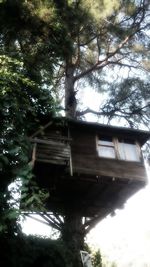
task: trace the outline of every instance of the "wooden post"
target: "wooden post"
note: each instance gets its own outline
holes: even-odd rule
[[[73,171],[72,160],[71,149],[71,145],[70,148],[70,175],[73,176]]]
[[[34,166],[35,161],[36,159],[36,153],[37,143],[34,143],[33,147],[32,156],[32,161],[31,162],[33,168]]]
[[[69,143],[70,153],[69,161],[70,169],[70,175],[73,176],[73,170],[72,159],[71,146]],[[68,128],[68,139],[71,140],[70,138],[70,134],[69,127]]]

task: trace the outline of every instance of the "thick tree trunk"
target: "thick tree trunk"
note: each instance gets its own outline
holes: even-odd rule
[[[84,228],[82,222],[82,217],[76,213],[72,214],[73,213],[69,214],[69,213],[65,216],[64,223],[64,227],[62,231],[62,238],[66,248],[67,252],[67,258],[68,258],[70,263],[69,266],[74,267],[82,267],[81,257],[80,255],[80,251],[84,249],[84,241],[85,233]]]
[[[69,64],[69,62],[66,66],[66,70],[65,85],[65,103],[66,117],[71,118],[75,118],[76,116],[76,108],[77,104],[76,97],[76,93],[74,87],[74,74],[75,66],[73,64]]]
[[[82,218],[79,214],[67,211],[65,215],[64,222],[64,226],[62,230],[62,238],[63,240],[68,253],[68,257],[70,262],[69,266],[74,267],[82,267],[82,263],[81,259],[80,252],[84,248],[84,244],[85,230],[82,223]],[[66,67],[65,88],[65,103],[66,117],[73,119],[77,118],[76,117],[76,105],[77,107],[76,94],[74,84],[75,83],[74,76],[75,66],[71,63],[66,63]]]

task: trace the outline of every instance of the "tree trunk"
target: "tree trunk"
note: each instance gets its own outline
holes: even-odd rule
[[[68,256],[66,257],[70,260],[68,265],[71,267],[83,267],[80,254],[80,250],[83,250],[84,246],[85,229],[84,228],[82,222],[82,217],[78,214],[72,211],[66,211],[65,217],[64,220],[64,226],[62,230],[62,238],[64,242],[67,252]],[[70,59],[70,63],[66,63],[66,67],[65,88],[65,103],[66,117],[73,119],[77,118],[76,117],[76,109],[77,103],[76,98],[76,94],[74,86],[75,81],[74,79],[75,65],[72,64]]]
[[[76,108],[77,104],[76,97],[76,93],[74,87],[74,83],[75,83],[74,79],[74,75],[75,67],[73,64],[69,64],[69,62],[66,66],[65,86],[65,103],[66,117],[71,118],[75,118],[76,116]]]
[[[62,238],[66,248],[67,253],[67,257],[69,261],[69,263],[68,265],[72,267],[83,267],[82,264],[81,260],[80,251],[84,249],[84,241],[85,233],[84,228],[82,222],[82,217],[76,213],[72,214],[73,213],[69,214],[69,212],[65,217],[64,222],[64,226],[62,232]]]

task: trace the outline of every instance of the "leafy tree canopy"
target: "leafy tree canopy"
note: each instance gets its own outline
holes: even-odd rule
[[[1,202],[0,207],[1,221],[0,230],[6,229],[5,223],[12,220],[20,214],[11,208],[8,200],[11,198],[8,188],[8,185],[18,176],[22,177],[26,175],[26,185],[28,180],[32,178],[31,170],[28,165],[31,146],[27,138],[34,128],[40,126],[39,117],[47,113],[51,118],[54,113],[55,107],[55,102],[52,97],[50,91],[40,87],[37,83],[30,79],[26,74],[26,70],[22,61],[6,55],[0,55],[0,83],[1,87],[0,96],[0,106],[1,122],[2,126],[0,131],[1,135],[0,169],[1,176],[0,183],[0,192]]]
[[[28,76],[42,85],[56,91],[60,99],[65,95],[65,105],[66,115],[70,117],[80,117],[90,112],[98,115],[107,117],[109,122],[114,118],[122,118],[131,126],[138,126],[140,121],[148,126],[149,122],[149,102],[147,98],[149,83],[149,53],[150,39],[149,32],[150,28],[149,19],[149,1],[145,0],[123,1],[111,0],[99,1],[80,0],[50,1],[45,0],[33,1],[11,1],[1,1],[1,14],[0,18],[1,38],[4,50],[11,55],[21,56],[26,68]],[[89,109],[83,110],[77,105],[80,101],[78,92],[88,86],[103,94],[105,93],[108,95],[106,103],[100,105],[100,110],[94,111]],[[111,97],[116,99],[114,109]],[[8,20],[4,20],[7,14]],[[132,102],[129,96],[132,94]],[[135,100],[138,93],[138,101]],[[125,84],[126,89],[122,90]]]
[[[112,118],[123,117],[131,125],[143,121],[148,127],[149,119],[149,104],[146,100],[149,93],[149,42],[150,38],[149,33],[149,1],[90,1],[64,1],[64,7],[65,12],[61,13],[61,18],[64,24],[67,28],[68,36],[72,45],[73,52],[69,57],[66,53],[64,60],[57,70],[55,84],[60,92],[63,87],[65,91],[65,106],[69,116],[82,116],[87,113],[91,112],[101,116],[107,116],[110,122]],[[107,102],[103,105],[100,104],[100,110],[94,113],[91,109],[79,110],[77,104],[78,93],[83,88],[91,85],[91,88],[96,90],[100,93],[107,94]],[[111,97],[118,99],[118,105],[117,109],[112,108]],[[131,105],[130,94],[133,94]],[[138,101],[136,101],[136,94],[138,94]],[[124,90],[121,89],[126,85]],[[70,25],[70,19],[72,22]]]

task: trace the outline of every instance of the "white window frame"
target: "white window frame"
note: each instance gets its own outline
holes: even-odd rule
[[[141,162],[141,150],[139,145],[137,141],[132,141],[128,143],[123,137],[121,141],[117,139],[118,147],[118,151],[119,157],[117,157],[121,160],[133,162]],[[121,144],[122,142],[125,146],[125,144],[130,145],[132,145],[134,147],[134,151],[137,158],[137,159],[132,158],[128,158],[126,148],[124,145],[124,152],[123,150],[125,158],[122,158],[119,149],[120,151],[119,147],[119,143]]]
[[[97,146],[96,144],[97,148],[97,152],[99,157],[101,157],[115,159],[117,158],[116,151],[115,142],[115,138],[109,137],[113,140],[111,141],[110,142],[112,142],[112,146],[110,143],[110,145],[108,144],[104,144],[102,143],[101,145],[101,139],[97,136],[96,140]],[[100,147],[112,148],[114,151],[114,155],[115,153],[114,157],[112,156],[113,157],[109,156],[111,157],[108,156],[104,157],[106,156],[101,156],[99,152],[100,151]],[[109,142],[109,140],[107,140],[107,137],[106,139],[106,143],[108,141]],[[104,140],[105,142],[105,137],[102,137]]]

